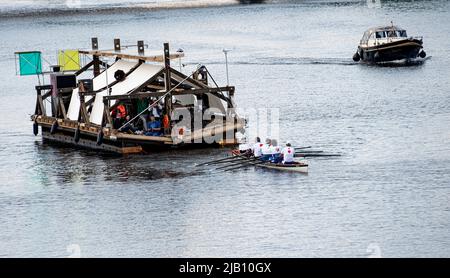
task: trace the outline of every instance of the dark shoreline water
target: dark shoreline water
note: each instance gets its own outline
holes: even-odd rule
[[[340,1],[330,0],[309,0],[303,1],[281,0],[223,0],[219,1],[209,0],[211,1],[203,0],[197,1],[193,0],[185,1],[174,0],[170,1],[149,1],[147,2],[139,0],[134,2],[116,2],[108,0],[104,3],[87,3],[82,0],[78,6],[75,1],[71,2],[68,0],[57,4],[53,3],[30,4],[19,6],[15,0],[10,4],[5,3],[0,8],[0,19],[10,19],[18,17],[30,17],[34,18],[39,17],[76,16],[97,15],[105,14],[108,15],[115,15],[125,13],[133,13],[135,14],[153,12],[162,10],[210,8],[216,8],[240,5],[267,5],[296,4],[300,3],[305,6],[345,6],[357,4],[363,6],[367,4],[364,1],[358,0],[344,0]]]
[[[40,17],[73,16],[97,15],[104,14],[112,15],[124,13],[146,13],[154,11],[179,9],[208,8],[230,6],[242,4],[262,4],[261,1],[248,1],[250,2],[235,0],[207,1],[203,0],[197,1],[179,1],[175,0],[169,1],[121,1],[117,2],[113,1],[106,1],[95,3],[84,1],[77,2],[68,0],[57,3],[41,3],[37,1],[34,3],[29,3],[22,5],[14,1],[11,4],[5,3],[0,8],[0,18],[5,19],[19,17]]]
[[[0,235],[0,257],[64,257],[70,255],[69,246],[77,245],[83,257],[237,257],[368,257],[376,246],[384,257],[450,257],[450,93],[450,40],[443,35],[449,33],[450,5],[448,1],[382,1],[382,6],[371,8],[361,2],[342,4],[291,3],[248,6],[239,5],[216,8],[160,10],[144,13],[125,12],[110,14],[0,19],[0,29],[3,37],[0,54],[0,110],[3,114],[0,137]],[[183,71],[188,72],[199,62],[206,64],[220,85],[226,83],[223,48],[230,49],[230,83],[236,86],[236,103],[241,108],[280,108],[280,142],[289,141],[296,145],[310,145],[328,151],[344,153],[342,157],[331,159],[310,159],[310,171],[307,176],[250,168],[224,173],[206,171],[195,174],[195,164],[226,155],[227,149],[208,149],[129,157],[101,156],[94,152],[45,144],[40,137],[33,137],[29,115],[34,111],[36,77],[15,77],[13,52],[23,50],[41,50],[50,62],[58,49],[90,46],[90,37],[99,37],[101,48],[111,46],[114,38],[120,37],[125,45],[143,38],[153,50],[161,49],[163,42],[169,41],[173,49],[183,48],[186,54]],[[377,67],[352,63],[351,58],[365,29],[373,25],[388,24],[391,20],[408,30],[409,35],[424,35],[424,48],[431,58],[421,65],[405,67]]]

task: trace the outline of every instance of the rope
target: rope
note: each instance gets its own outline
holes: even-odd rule
[[[210,73],[209,71],[205,66],[206,71],[208,75],[211,79],[215,85],[218,90],[219,88],[219,92],[224,96],[222,89],[221,91],[220,88],[213,77]]]

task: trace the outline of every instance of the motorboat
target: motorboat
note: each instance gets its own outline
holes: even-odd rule
[[[360,61],[371,63],[378,63],[395,61],[400,60],[409,60],[419,58],[425,58],[426,54],[423,48],[423,37],[408,37],[406,30],[398,26],[390,25],[392,26],[387,26],[371,28],[364,32],[362,39],[360,41],[357,51],[353,56],[353,60],[356,62]]]

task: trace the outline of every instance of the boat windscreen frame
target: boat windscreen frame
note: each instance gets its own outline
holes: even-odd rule
[[[363,37],[361,39],[360,44],[367,44],[369,39],[370,33],[370,31],[366,31],[365,33],[364,31]]]

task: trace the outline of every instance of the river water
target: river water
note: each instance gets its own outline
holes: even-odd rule
[[[196,9],[112,9],[104,12],[71,14],[57,9],[49,13],[27,13],[27,7],[20,7],[20,13],[6,7],[8,16],[0,17],[0,110],[2,115],[0,138],[0,257],[64,257],[68,256],[109,257],[257,256],[262,257],[450,257],[450,80],[450,3],[446,1],[377,1],[373,4],[362,1],[278,1],[259,5],[237,5]],[[239,108],[280,108],[280,139],[301,146],[311,145],[326,151],[343,153],[341,157],[330,159],[310,158],[309,175],[303,175],[249,168],[229,172],[201,171],[194,164],[226,155],[227,149],[196,150],[127,157],[103,156],[91,151],[49,145],[33,135],[29,117],[34,111],[36,77],[15,77],[14,50],[41,50],[51,63],[57,49],[90,47],[90,37],[98,37],[102,48],[111,48],[114,37],[120,37],[123,44],[131,44],[143,38],[151,49],[161,49],[163,42],[170,41],[172,49],[184,48],[186,56],[182,61],[187,73],[200,62],[206,65],[221,85],[226,83],[223,48],[231,49],[229,56],[230,83],[236,87],[236,101]],[[408,30],[409,35],[422,35],[428,58],[424,64],[405,67],[376,67],[353,63],[351,58],[364,31],[369,27],[390,24],[391,20]]]

